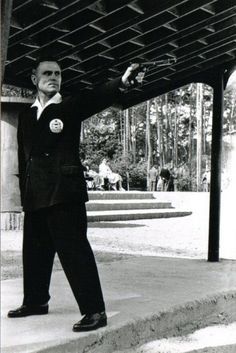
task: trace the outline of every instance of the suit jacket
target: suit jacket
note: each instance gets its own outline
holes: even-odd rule
[[[24,211],[31,211],[61,203],[72,202],[80,203],[88,201],[86,185],[84,177],[83,168],[79,159],[79,149],[81,126],[83,120],[108,107],[118,100],[120,93],[119,87],[120,83],[120,79],[116,79],[88,93],[81,93],[80,95],[68,98],[57,104],[51,104],[45,108],[38,121],[37,118],[37,107],[28,108],[20,114],[19,119],[17,136],[18,140],[19,178],[20,185],[21,199]],[[60,122],[61,130],[57,132],[51,127],[55,119]]]

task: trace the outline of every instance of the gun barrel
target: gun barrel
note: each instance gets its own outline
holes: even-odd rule
[[[176,59],[172,58],[174,59],[161,60],[157,61],[150,61],[142,62],[141,65],[146,66],[166,66],[171,65],[175,63],[176,63]]]

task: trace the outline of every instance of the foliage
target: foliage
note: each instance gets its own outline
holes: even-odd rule
[[[110,165],[113,171],[121,174],[125,184],[129,184],[131,188],[146,189],[147,181],[147,161],[148,153],[151,153],[151,164],[162,166],[174,167],[177,172],[178,190],[197,190],[197,174],[196,167],[197,163],[196,156],[198,142],[196,100],[196,84],[191,84],[157,98],[150,101],[150,119],[149,123],[151,151],[147,151],[147,104],[143,103],[128,109],[128,123],[123,112],[118,112],[113,107],[93,117],[85,122],[83,128],[84,135],[81,147],[81,154],[96,171],[102,158],[107,157],[110,161]],[[202,173],[210,164],[211,148],[212,115],[213,95],[212,88],[204,84],[202,94],[202,148],[201,163]],[[225,137],[236,128],[235,92],[230,92],[225,95],[224,130]],[[225,141],[224,149],[226,156],[230,148]]]
[[[80,155],[82,160],[86,160],[86,162],[90,167],[96,171],[98,171],[98,167],[101,162],[102,158],[108,158],[112,160],[117,154],[119,155],[122,149],[122,146],[120,142],[118,133],[119,129],[117,117],[117,114],[114,109],[110,109],[105,112],[96,115],[84,122],[83,129],[83,133],[84,135],[80,147]]]

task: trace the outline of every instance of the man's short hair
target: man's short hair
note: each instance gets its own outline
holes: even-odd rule
[[[41,63],[46,61],[51,62],[56,62],[61,69],[61,65],[58,61],[58,60],[51,56],[45,55],[42,56],[39,56],[33,64],[32,67],[32,72],[35,72],[39,66],[40,64]]]

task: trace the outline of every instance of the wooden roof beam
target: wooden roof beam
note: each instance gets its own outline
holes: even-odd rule
[[[179,65],[179,68],[177,68],[178,75],[182,76],[183,75],[184,77],[185,72],[189,70],[195,71],[194,70],[194,69],[197,65],[200,69],[203,65],[208,66],[212,65],[212,60],[213,62],[216,58],[226,54],[225,49],[225,43],[224,43],[216,49],[216,55],[205,60],[201,62],[197,62],[197,59],[195,59],[195,63],[194,64],[192,58],[190,58],[187,62],[187,60],[183,62],[175,64],[174,66],[178,67]],[[234,41],[230,40],[227,44],[229,52],[230,51],[231,51],[235,48],[235,44],[236,38]],[[171,74],[165,76],[171,79],[175,79],[176,75],[176,73],[169,73]],[[154,82],[156,82],[155,76],[153,73],[153,80],[151,81],[150,79],[151,75],[149,78],[148,84],[146,85],[150,85]],[[180,64],[182,67],[184,68],[180,68]]]
[[[177,32],[178,30],[177,26],[173,23],[167,23],[162,26],[174,32]]]
[[[27,41],[25,41],[20,43],[21,45],[26,47],[28,48],[39,49],[40,47],[40,46],[33,42],[29,40]]]
[[[207,38],[201,38],[196,41],[204,45],[208,45],[208,43],[206,39]]]
[[[10,23],[10,27],[12,27],[16,29],[21,30],[23,29],[23,26],[20,24],[19,23],[13,15],[12,15]]]
[[[27,1],[22,1],[21,4],[15,7],[13,6],[12,14],[13,13],[14,15],[14,11],[15,12],[27,5],[33,1],[31,0],[25,0]]]
[[[58,39],[56,42],[63,44],[70,47],[74,47],[74,45],[72,43]]]
[[[205,0],[195,0],[193,1],[189,1],[185,3],[187,4],[179,4],[177,7],[177,8],[179,12],[179,17],[183,17],[182,16],[197,10],[205,6],[210,6],[208,5],[213,4],[217,2],[217,0],[211,0],[213,1]]]
[[[141,40],[140,40],[137,38],[129,40],[129,42],[135,44],[136,46],[145,47],[145,43]]]
[[[104,1],[97,1],[88,7],[89,9],[94,11],[103,16],[107,14],[106,5],[105,7]]]
[[[177,7],[173,7],[173,8],[167,10],[167,12],[172,13],[170,14],[174,15],[177,19],[180,15]]]
[[[202,55],[203,51],[209,51],[217,45],[217,43],[220,43],[225,42],[232,39],[233,40],[235,36],[236,31],[235,30],[235,26],[230,26],[228,29],[228,37],[225,36],[225,32],[227,32],[226,28],[222,30],[211,36],[214,36],[214,40],[211,41],[214,43],[205,45],[207,44],[205,42],[203,43],[204,47],[202,47],[199,51],[199,49],[195,51],[189,51],[187,55],[182,56],[182,58],[186,58],[191,57],[194,53],[194,55],[198,55],[200,52]]]
[[[125,22],[118,26],[113,28],[112,29],[94,37],[88,41],[78,44],[75,48],[78,52],[80,49],[80,47],[83,51],[85,42],[86,44],[87,46],[96,44],[99,41],[106,39],[106,40],[122,31],[126,30],[127,27],[132,27],[130,26],[136,25],[149,18],[156,16],[156,15],[153,11],[149,11],[151,12],[145,13],[145,19],[142,17],[137,23],[137,18],[141,16],[139,14],[130,20]],[[188,0],[169,0],[165,1],[165,7],[162,2],[160,5],[160,13],[166,11],[166,5],[168,9],[169,8],[173,7],[180,3],[184,3]],[[63,52],[59,54],[62,55],[70,54],[70,51],[66,51],[68,52]],[[210,1],[214,1],[212,0],[207,0]],[[74,32],[76,31],[72,31],[72,33]]]
[[[44,0],[40,2],[40,5],[46,7],[50,8],[51,9],[58,10],[59,8],[54,1],[50,0]]]
[[[127,4],[127,8],[128,7],[139,14],[143,15],[144,13],[144,12],[140,5],[139,6],[139,2],[140,1],[137,0],[133,1],[129,4]]]
[[[65,6],[61,8],[57,11],[53,13],[52,13],[36,22],[25,28],[22,32],[13,34],[10,38],[11,40],[10,46],[12,46],[18,43],[24,37],[28,37],[29,35],[34,36],[32,35],[36,34],[61,22],[75,14],[81,12],[94,2],[96,0],[84,0],[82,3],[81,0],[75,0],[70,3],[70,4]]]
[[[221,12],[217,14],[213,17],[209,19],[206,19],[196,23],[194,23],[189,27],[172,34],[154,43],[145,46],[145,51],[154,49],[158,46],[166,45],[167,42],[172,42],[181,38],[181,40],[184,38],[190,37],[191,39],[192,34],[198,31],[202,31],[202,28],[211,26],[215,25],[218,22],[220,22],[234,16],[231,9],[227,9],[227,10],[222,9],[222,12]],[[129,60],[134,56],[141,55],[139,54],[144,54],[144,49],[139,49],[134,52],[127,54],[127,57],[123,59],[125,60],[120,61],[121,63]]]
[[[202,10],[212,15],[215,15],[216,14],[216,10],[215,9],[214,4],[211,4],[201,7],[201,11]]]
[[[200,29],[202,29],[202,24],[206,23],[207,21],[207,23],[210,22],[205,20],[201,22],[197,27]],[[149,46],[146,46],[144,50],[138,50],[139,55],[140,53],[145,54],[146,52],[146,48]],[[184,31],[189,33],[187,34],[191,36],[191,31],[190,33],[188,29],[187,29]],[[120,61],[120,64],[127,62],[128,60],[126,60],[122,61],[124,60]],[[132,57],[130,55],[129,60],[132,60],[132,59],[134,56],[133,54]],[[163,39],[163,40],[165,43],[166,46],[167,39]],[[218,21],[216,20],[220,17],[218,15],[217,18],[214,20]],[[173,42],[172,42],[168,44],[173,44]],[[137,55],[137,50],[136,52],[136,57]],[[204,44],[206,44],[205,42]],[[180,34],[181,36],[181,33]],[[174,53],[173,54],[174,56]]]
[[[208,50],[204,50],[206,51],[201,53],[192,53],[192,55],[189,55],[189,59],[178,62],[172,66],[167,68],[163,68],[159,69],[155,67],[148,73],[147,79],[148,85],[154,83],[158,77],[164,78],[162,77],[165,76],[165,78],[173,79],[175,77],[176,69],[178,72],[183,72],[188,69],[196,66],[200,68],[206,62],[213,59],[214,61],[214,56],[210,58],[207,58],[207,54],[215,52],[217,57],[221,54],[221,50],[224,54],[224,51],[230,51],[235,48],[236,38],[236,34],[226,41],[221,41],[217,47],[213,47]],[[199,57],[201,61],[199,63],[196,57]],[[193,65],[193,54],[195,59]],[[183,67],[183,69],[180,68]],[[153,79],[150,78],[153,77]]]
[[[46,43],[44,46],[41,46],[41,49],[45,47],[50,46],[50,44],[52,44],[54,41],[50,43]],[[89,23],[91,24],[88,25],[92,26],[92,25],[98,29],[96,26],[95,22],[97,21],[94,21],[94,24]],[[75,32],[83,27],[86,27],[84,26],[79,27],[81,28],[74,30],[76,31],[71,31],[71,33]],[[10,61],[13,62],[21,58],[22,57],[18,57],[17,59]],[[63,37],[67,34],[60,36],[58,39],[64,38]],[[30,55],[33,53],[29,52],[24,55]],[[101,27],[100,29],[99,27],[100,32],[102,31]],[[64,52],[63,50],[63,54],[62,52],[60,55],[62,54],[63,56]],[[87,0],[85,1],[90,1],[91,3],[91,0]],[[14,45],[15,44],[11,44],[10,46]],[[55,23],[52,25],[55,26]],[[41,27],[40,32],[42,29]],[[61,22],[61,21],[62,20],[58,21]],[[50,27],[52,27],[51,25]]]
[[[71,31],[67,28],[59,26],[61,25],[59,24],[57,25],[56,25],[51,26],[51,28],[57,31],[64,33],[68,33]]]
[[[123,63],[127,62],[128,60],[119,60],[119,65],[121,65]],[[95,70],[93,70],[86,72],[86,76],[90,75]],[[146,54],[147,52],[146,48],[147,46],[143,49],[145,50],[141,50],[142,54]],[[173,45],[173,47],[176,48],[177,48],[175,44],[174,46],[173,44],[173,42],[169,42],[171,43],[167,43],[169,44]],[[206,41],[202,41],[202,44],[206,45],[207,43]],[[166,45],[167,44],[166,40],[164,39],[162,40],[166,43],[163,45]],[[173,54],[169,53],[167,54],[170,55],[174,56],[174,52],[173,50]],[[129,60],[133,60],[132,59],[131,56]],[[117,61],[114,61],[114,65],[116,62]],[[98,69],[99,68],[96,68],[96,72]],[[78,77],[76,78],[75,76],[75,79],[78,79]],[[138,50],[139,52],[140,54],[140,50]],[[192,54],[191,52],[190,55]],[[201,29],[201,26],[200,27]],[[156,48],[155,49],[156,51]]]
[[[105,29],[95,23],[91,23],[90,25],[89,23],[89,27],[91,27],[102,33],[105,33],[107,31]]]

